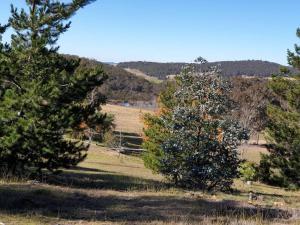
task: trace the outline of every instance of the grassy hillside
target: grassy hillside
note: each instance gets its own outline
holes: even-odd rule
[[[142,135],[143,131],[143,124],[142,117],[144,113],[154,113],[154,111],[136,108],[127,107],[109,104],[103,106],[103,111],[115,115],[115,123],[116,127],[115,130],[119,132],[120,131],[123,133],[131,133],[139,135]],[[260,162],[260,153],[268,153],[265,147],[259,145],[247,144],[243,144],[240,148],[241,158],[245,159],[249,159],[254,162]],[[264,143],[264,140],[259,141]],[[128,141],[133,141],[132,139]]]
[[[259,76],[263,77],[270,76],[273,74],[277,74],[281,65],[279,64],[266,61],[256,60],[244,60],[240,61],[225,61],[209,63],[208,62],[207,66],[220,65],[222,72],[225,76],[238,76],[242,75],[247,76]],[[162,63],[152,62],[139,61],[135,62],[123,62],[116,65],[121,68],[125,68],[136,69],[146,74],[146,75],[156,77],[160,79],[166,79],[170,75],[174,75],[180,73],[183,66],[188,65],[185,63]],[[294,74],[296,71],[294,68],[289,68]]]
[[[143,128],[142,117],[144,113],[153,113],[153,111],[143,109],[127,107],[115,105],[108,104],[102,107],[104,112],[106,112],[114,115],[115,117],[115,123],[116,127],[115,130],[130,133],[140,134],[143,132]]]
[[[78,225],[120,224],[137,225],[170,225],[195,224],[216,225],[227,224],[231,225],[238,224],[248,225],[283,224],[300,224],[300,191],[294,192],[257,183],[249,186],[237,179],[234,184],[232,193],[216,193],[212,194],[195,191],[188,191],[170,186],[162,176],[153,173],[144,167],[143,162],[140,157],[124,155],[103,147],[92,145],[85,160],[76,167],[64,171],[60,174],[44,177],[42,182],[31,181],[27,182],[7,180],[0,180],[0,222],[16,225],[39,225],[43,224]],[[141,117],[143,113],[152,111],[112,105],[105,105],[104,111],[114,114],[116,118],[116,129],[125,132],[138,133],[142,131]],[[259,153],[266,150],[246,145],[241,147],[242,157],[255,161],[259,160]],[[258,199],[248,203],[248,194],[250,190],[257,194]]]
[[[126,101],[130,102],[141,101],[145,101],[147,102],[152,100],[160,90],[160,85],[156,82],[151,82],[144,77],[131,73],[119,67],[107,64],[102,63],[93,59],[81,58],[80,67],[87,67],[102,66],[104,71],[108,75],[108,79],[104,83],[99,90],[107,97],[108,101]],[[78,59],[78,56],[68,55],[64,55],[69,58]]]
[[[239,181],[234,182],[236,191],[232,194],[225,194],[221,193],[209,194],[172,188],[167,185],[161,176],[152,174],[149,170],[145,169],[140,158],[122,155],[104,148],[92,146],[86,160],[77,167],[65,171],[59,175],[45,178],[43,183],[32,182],[4,181],[0,182],[0,222],[16,225],[45,225],[49,224],[71,225],[126,224],[130,225],[151,224],[167,225],[184,224],[241,224],[245,225],[286,224],[297,224],[299,217],[299,210],[294,209],[300,207],[300,192],[291,192],[256,183],[250,187]],[[247,196],[249,189],[259,194],[260,198],[249,205]]]
[[[151,83],[158,84],[163,82],[163,81],[153,76],[149,76],[143,72],[137,69],[125,68],[123,69],[126,70],[126,71],[135,75],[139,77],[141,77],[151,82]]]

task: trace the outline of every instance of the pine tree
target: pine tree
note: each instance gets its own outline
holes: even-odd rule
[[[69,3],[62,3],[58,1],[46,0],[26,0],[27,9],[19,10],[12,5],[11,10],[11,16],[8,23],[14,31],[9,45],[1,45],[0,60],[0,85],[2,89],[0,97],[0,164],[2,169],[11,174],[18,175],[28,171],[32,174],[40,174],[44,168],[55,173],[59,168],[75,165],[85,158],[88,145],[81,142],[75,142],[66,139],[65,135],[74,129],[79,129],[80,125],[84,123],[91,127],[102,122],[106,118],[99,110],[99,105],[104,102],[104,98],[100,95],[90,104],[86,99],[87,95],[97,86],[101,85],[106,78],[101,67],[89,68],[79,68],[79,60],[69,60],[58,53],[57,41],[60,35],[68,30],[71,24],[68,20],[74,15],[77,10],[93,1],[87,0],[74,0]]]
[[[289,50],[286,52],[288,52],[288,56],[287,57],[289,65],[290,65],[299,70],[300,68],[300,45],[299,47],[296,43],[294,47],[295,48],[295,52],[293,52]],[[300,38],[300,28],[298,28],[296,32],[297,37]]]
[[[158,170],[175,184],[189,188],[197,188],[205,190],[222,189],[220,190],[228,189],[232,183],[234,178],[238,176],[237,168],[240,162],[238,155],[237,148],[243,139],[247,139],[247,132],[240,127],[238,123],[229,119],[228,112],[232,105],[232,103],[228,97],[228,93],[230,90],[230,84],[221,77],[217,68],[211,68],[208,70],[197,71],[192,67],[186,67],[176,79],[177,85],[176,90],[173,96],[173,104],[168,113],[161,114],[158,119],[160,128],[167,134],[160,142],[156,142],[153,138],[155,144],[159,144],[159,148],[160,154],[155,158],[158,163]]]
[[[7,44],[3,44],[2,42],[2,38],[3,32],[4,34],[8,26],[9,25],[6,25],[2,26],[0,23],[0,52],[1,56],[4,52],[6,52],[8,47]],[[5,86],[6,85],[2,82],[1,81],[1,76],[0,78],[0,99],[4,92]],[[4,72],[3,71],[4,68],[0,66],[0,70],[0,74]],[[1,63],[0,65],[3,64],[4,63],[1,59],[0,57],[0,63]]]
[[[268,106],[267,111],[268,120],[267,131],[268,148],[271,153],[268,155],[263,155],[260,165],[260,176],[262,180],[271,183],[291,188],[300,188],[300,75],[288,78],[285,76],[288,71],[284,70],[282,73],[274,77],[269,82],[269,87],[276,99]],[[300,47],[295,44],[295,54],[288,49],[288,60],[289,64],[298,69],[300,69]],[[300,36],[300,28],[296,31],[299,38]]]
[[[164,90],[160,94],[158,98],[159,110],[154,114],[146,113],[143,118],[144,126],[144,133],[145,137],[142,146],[146,150],[143,156],[144,163],[146,167],[158,174],[161,169],[161,165],[160,161],[163,156],[163,153],[161,148],[161,144],[168,138],[170,134],[169,130],[164,127],[164,122],[162,119],[163,116],[164,120],[171,118],[171,111],[175,105],[174,94],[176,90],[176,86],[175,82],[169,82]]]

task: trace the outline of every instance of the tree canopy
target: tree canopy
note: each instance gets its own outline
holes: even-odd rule
[[[272,80],[270,80],[268,85],[270,89],[276,97],[267,109],[268,122],[267,129],[267,136],[270,154],[268,155],[264,155],[260,163],[262,180],[279,185],[292,188],[300,188],[300,76],[298,75],[291,78],[285,76],[288,71],[283,70],[281,74],[274,76]],[[289,64],[300,70],[300,47],[295,44],[295,52],[288,50],[288,60]],[[300,37],[300,31],[298,28],[297,32],[297,36]]]
[[[234,178],[238,176],[237,168],[240,162],[238,155],[237,148],[241,141],[248,138],[247,131],[240,126],[236,121],[229,119],[228,113],[233,104],[227,95],[231,88],[231,84],[221,76],[217,67],[206,69],[199,71],[194,68],[189,66],[184,69],[176,78],[176,88],[162,94],[166,98],[172,98],[171,105],[163,104],[162,113],[157,117],[146,117],[146,146],[147,151],[145,161],[146,165],[170,179],[174,184],[190,188],[197,188],[205,190],[222,190],[230,188]]]
[[[61,167],[67,167],[76,164],[84,159],[88,146],[81,142],[76,142],[66,139],[65,135],[70,131],[79,128],[84,123],[91,127],[101,123],[106,117],[99,110],[99,106],[106,100],[100,93],[94,101],[90,103],[86,100],[89,93],[97,86],[102,85],[106,77],[101,67],[87,68],[79,68],[80,60],[69,60],[57,53],[58,48],[57,41],[62,33],[66,32],[70,27],[69,19],[75,14],[78,9],[94,1],[86,0],[73,0],[68,3],[57,1],[26,0],[26,9],[18,9],[13,6],[11,8],[11,16],[9,20],[9,25],[14,31],[9,44],[1,44],[0,53],[0,134],[0,164],[2,170],[14,175],[28,172],[32,174],[41,173],[44,168],[54,172]],[[6,29],[2,28],[2,32]]]

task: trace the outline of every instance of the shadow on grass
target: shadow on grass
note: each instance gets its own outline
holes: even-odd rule
[[[89,161],[90,164],[103,165],[114,166],[126,168],[138,169],[143,168],[142,166],[138,166],[126,165],[122,165],[109,163],[97,162]],[[79,170],[81,170],[80,168]]]
[[[117,174],[103,170],[95,169],[91,169],[82,167],[78,167],[78,168],[63,172],[62,174],[49,176],[46,180],[46,183],[60,186],[76,188],[83,189],[106,189],[119,191],[134,190],[147,190],[151,189],[155,190],[159,190],[167,188],[166,184],[154,180],[135,177]]]
[[[78,166],[74,166],[76,167],[71,167],[70,170],[80,171],[91,172],[105,172],[102,170],[93,168],[89,168]],[[110,172],[113,173],[115,172]]]
[[[255,217],[269,220],[282,219],[289,219],[292,215],[288,212],[280,209],[264,208],[257,208],[250,206],[244,206],[237,202],[231,201],[223,201],[217,202],[200,199],[182,198],[174,196],[140,195],[126,195],[126,193],[117,194],[106,194],[94,192],[89,195],[80,191],[76,192],[41,186],[24,184],[25,185],[2,185],[0,188],[0,211],[7,212],[11,215],[15,214],[36,215],[70,220],[101,221],[127,222],[130,224],[148,221],[183,221],[191,223],[197,223],[207,217],[216,218],[224,217],[233,219],[237,218],[248,219]]]

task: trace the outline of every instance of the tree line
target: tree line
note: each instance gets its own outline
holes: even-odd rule
[[[240,61],[224,61],[220,62],[208,63],[200,65],[196,63],[194,66],[208,69],[209,67],[214,66],[220,65],[220,70],[221,68],[223,76],[248,76],[269,77],[273,74],[277,74],[282,65],[266,61],[256,60],[242,60]],[[153,76],[163,80],[167,79],[169,75],[174,75],[179,74],[183,67],[188,65],[188,63],[163,63],[140,61],[135,62],[123,62],[118,64],[117,66],[123,68],[128,68],[137,69],[141,71],[150,76]],[[293,73],[297,73],[297,69],[293,68],[287,67]]]

